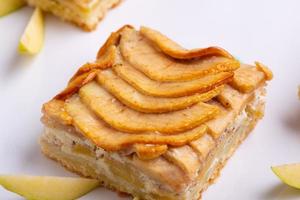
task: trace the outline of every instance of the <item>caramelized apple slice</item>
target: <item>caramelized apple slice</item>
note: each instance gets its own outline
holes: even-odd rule
[[[221,56],[233,59],[233,56],[223,49],[218,47],[213,47],[203,48],[188,50],[183,48],[179,45],[170,39],[159,32],[150,28],[142,26],[140,29],[140,33],[152,42],[162,51],[166,54],[174,58],[181,59],[185,59],[200,58],[206,56]]]
[[[209,92],[199,94],[197,93],[193,95],[189,96],[175,98],[155,97],[146,95],[138,91],[130,85],[115,74],[111,69],[107,69],[100,72],[97,77],[97,81],[106,89],[123,103],[129,107],[138,111],[148,113],[160,113],[179,110],[183,109],[194,104],[198,102],[203,102],[207,101],[211,99],[220,93],[222,88],[221,86],[209,91]]]
[[[99,186],[98,180],[89,179],[83,178],[59,177],[41,176],[14,175],[0,175],[0,184],[8,190],[18,194],[28,199],[37,200],[57,200],[61,199],[66,200],[71,200],[76,199],[82,196],[98,186]]]
[[[115,45],[114,46],[118,45],[122,31],[128,28],[131,29],[133,29],[134,28],[130,25],[125,25],[119,29],[115,32],[112,32],[111,34],[104,44],[99,50],[97,54],[97,59],[101,58],[105,53],[106,55],[106,52],[110,47],[111,46]]]
[[[148,160],[153,159],[157,157],[158,157],[163,154],[168,150],[168,146],[166,145],[162,145],[144,144],[134,144],[133,147],[133,149],[136,153],[139,158],[143,160]]]
[[[255,62],[256,68],[256,69],[264,73],[266,81],[267,80],[272,80],[273,78],[273,73],[268,67],[261,63],[257,61]]]
[[[94,82],[91,82],[80,89],[79,94],[83,102],[102,119],[116,129],[122,131],[137,133],[151,131],[156,131],[167,134],[171,134],[188,130],[193,128],[214,117],[218,112],[217,107],[206,104],[200,102],[189,108],[182,110],[173,112],[158,114],[147,114],[136,111],[125,106],[99,85]]]
[[[198,139],[191,142],[189,144],[202,160],[205,160],[207,157],[209,153],[213,148],[216,144],[216,143],[211,135],[210,137],[209,133],[205,134]]]
[[[46,117],[51,118],[51,119],[64,125],[71,125],[72,123],[72,119],[66,112],[64,108],[64,101],[54,99],[48,102],[43,105],[42,111]]]
[[[138,133],[140,134],[127,133],[118,131],[110,127],[104,122],[96,116],[81,102],[79,96],[74,96],[67,100],[65,107],[67,112],[72,118],[73,125],[83,134],[87,137],[91,139],[96,145],[101,147],[106,150],[114,151],[119,150],[128,146],[136,143],[155,144],[167,144],[173,146],[181,146],[186,144],[200,137],[207,131],[207,127],[205,125],[201,125],[191,130],[176,134],[172,135],[163,135],[156,132]]]
[[[127,61],[134,67],[145,74],[152,79],[163,82],[168,81],[178,81],[189,80],[201,77],[210,74],[214,74],[219,72],[228,71],[233,71],[239,67],[239,62],[235,60],[222,57],[206,57],[202,59],[192,60],[180,60],[174,59],[157,50],[151,45],[147,39],[143,37],[136,31],[132,29],[123,29],[122,36],[120,42],[120,49],[121,53],[126,61]]]
[[[240,91],[244,93],[248,93],[253,91],[258,87],[264,82],[264,78],[265,76],[263,72],[257,70],[256,67],[251,66],[247,65],[244,65],[242,66],[234,72],[234,76],[233,80],[230,84],[235,88]]]
[[[64,100],[71,96],[75,93],[83,86],[93,80],[96,76],[99,70],[98,69],[94,69],[92,70],[77,76],[73,77],[71,81],[69,82],[67,87],[62,91],[53,98],[59,100]],[[88,64],[86,65],[90,65],[92,64]],[[85,64],[84,66],[86,66]]]
[[[231,109],[227,109],[220,104],[219,102],[213,101],[212,100],[211,104],[218,106],[220,110],[220,112],[217,117],[205,123],[208,127],[209,132],[215,139],[219,138],[226,128],[234,119],[237,113],[233,112],[235,111]]]
[[[218,86],[222,85],[232,80],[233,74],[232,72],[223,72],[216,74],[212,75],[208,75],[204,77],[197,79],[188,81],[178,82],[160,82],[154,81],[150,79],[142,73],[132,67],[128,65],[117,65],[112,68],[120,77],[131,85],[139,91],[147,95],[159,97],[180,97],[190,95],[197,93],[203,93],[211,90]]]
[[[111,46],[109,47],[108,47],[106,52],[100,57],[99,57],[95,63],[88,63],[79,68],[79,69],[75,74],[70,80],[70,82],[76,78],[77,77],[85,73],[87,73],[93,70],[98,69],[105,69],[110,67],[114,65],[116,60],[117,55],[117,51],[115,46]]]
[[[217,98],[219,101],[223,106],[228,108],[229,107],[233,109],[236,113],[239,113],[242,108],[251,100],[253,99],[254,95],[253,93],[247,93],[245,94],[241,93],[237,90],[228,85],[225,85],[223,89],[217,97]]]
[[[193,150],[192,148],[187,145],[185,145],[185,146],[173,148],[169,148],[167,152],[163,155],[166,159],[172,163],[173,163],[178,166],[184,171],[191,177],[194,177],[197,173],[201,166],[200,160],[199,160],[197,155]]]
[[[87,63],[80,67],[70,80],[67,87],[64,90],[54,97],[56,99],[62,99],[62,100],[67,98],[78,91],[79,88],[91,81],[95,78],[97,73],[102,69],[110,68],[113,64],[114,65],[115,61],[117,58],[117,51],[115,46],[110,46],[105,50],[107,50],[104,54],[99,57],[96,62],[92,63]]]

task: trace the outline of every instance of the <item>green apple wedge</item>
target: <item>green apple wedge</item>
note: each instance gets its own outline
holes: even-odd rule
[[[10,191],[18,194],[29,200],[71,200],[76,199],[91,191],[99,185],[99,181],[92,179],[80,178],[62,177],[40,176],[15,175],[0,175],[0,184],[6,189]]]
[[[281,181],[290,186],[295,188],[300,189],[300,163],[296,163],[298,164],[288,164],[284,165],[276,166],[271,167],[272,171],[276,174]]]
[[[25,1],[23,0],[0,0],[0,17],[4,16],[24,6],[25,5]]]
[[[38,8],[36,8],[32,16],[31,17],[29,22],[19,42],[19,46],[18,48],[20,53],[25,54],[33,55],[38,53],[41,49],[43,47],[44,39],[44,17],[42,11]]]

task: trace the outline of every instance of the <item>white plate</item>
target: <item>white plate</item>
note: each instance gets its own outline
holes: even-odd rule
[[[277,199],[283,200],[300,199],[300,192],[284,185],[271,173],[270,166],[285,163],[300,162],[300,102],[297,97],[297,87],[300,82],[300,17],[299,12],[300,2],[296,0],[280,1],[261,1],[257,0],[247,1],[232,0],[224,1],[212,0],[208,1],[153,0],[149,1],[129,0],[123,2],[120,6],[110,12],[100,24],[96,32],[86,33],[67,23],[62,22],[56,18],[48,15],[46,19],[46,38],[45,45],[41,53],[36,57],[19,56],[16,50],[19,38],[32,12],[32,8],[25,8],[11,15],[0,19],[0,161],[0,173],[20,173],[42,175],[74,176],[54,162],[47,159],[41,154],[37,142],[42,130],[42,126],[39,120],[41,115],[41,105],[52,97],[66,85],[67,81],[80,65],[93,60],[99,48],[111,32],[128,23],[136,26],[145,25],[155,28],[187,47],[203,47],[211,45],[218,45],[225,48],[238,57],[241,61],[249,63],[258,60],[268,65],[273,70],[275,77],[268,87],[267,104],[265,117],[248,138],[240,147],[224,168],[216,184],[212,185],[203,195],[204,200],[230,200],[241,199],[245,200],[264,199],[270,200]],[[82,198],[86,200],[101,199],[124,199],[109,191],[101,188]],[[0,199],[13,200],[21,198],[0,189]]]

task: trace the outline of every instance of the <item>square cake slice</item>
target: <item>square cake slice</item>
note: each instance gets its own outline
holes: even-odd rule
[[[55,15],[66,21],[69,21],[74,23],[86,31],[91,31],[95,29],[98,23],[105,15],[108,10],[114,7],[119,4],[121,0],[26,0],[29,5],[33,6],[38,7],[45,11],[50,12]]]
[[[157,31],[146,27],[136,30],[131,26],[127,25],[112,34],[100,49],[94,62],[83,65],[70,80],[66,88],[43,106],[43,114],[42,121],[46,127],[40,141],[43,153],[50,158],[57,161],[70,170],[83,176],[97,179],[106,187],[129,194],[139,199],[148,200],[198,200],[205,189],[215,180],[226,161],[263,116],[265,103],[264,99],[266,82],[272,78],[272,72],[265,66],[258,62],[253,66],[240,63],[225,50],[217,47],[187,50]]]

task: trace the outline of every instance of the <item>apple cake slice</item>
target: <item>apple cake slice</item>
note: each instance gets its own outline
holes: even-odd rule
[[[186,50],[162,34],[144,26],[138,31],[127,24],[110,36],[98,53],[97,58],[94,62],[83,65],[70,80],[66,88],[43,106],[43,114],[42,121],[46,127],[40,141],[42,151],[50,158],[59,162],[68,169],[83,176],[98,179],[105,187],[130,194],[134,197],[147,200],[161,199],[178,200],[198,200],[201,194],[217,176],[229,157],[262,117],[264,112],[264,101],[266,81],[272,79],[272,72],[258,61],[255,66],[241,64],[223,49],[216,47]]]
[[[74,23],[83,29],[87,31],[91,31],[95,29],[99,21],[104,17],[106,13],[109,9],[114,7],[119,4],[121,0],[26,0],[29,5],[41,8],[42,10],[50,12],[55,15],[63,19],[64,20],[69,21]]]

